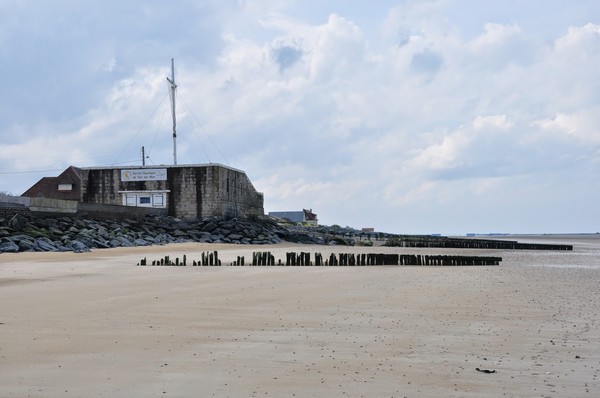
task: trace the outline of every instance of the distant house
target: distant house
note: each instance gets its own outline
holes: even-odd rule
[[[291,222],[312,225],[317,226],[318,222],[317,215],[311,211],[313,209],[304,209],[301,211],[291,211],[269,212],[268,215],[270,216],[280,218]]]
[[[72,166],[70,166],[57,177],[44,177],[37,182],[37,183],[22,194],[21,196],[35,198],[46,198],[68,200],[80,200],[81,184],[82,178],[81,180],[82,169]]]
[[[218,164],[137,167],[137,166],[81,168],[71,166],[57,177],[44,177],[21,195],[25,197],[70,200],[90,204],[141,207],[162,209],[166,214],[180,218],[191,219],[213,216],[226,217],[264,216],[263,203],[263,194],[256,191],[250,180],[243,171]]]

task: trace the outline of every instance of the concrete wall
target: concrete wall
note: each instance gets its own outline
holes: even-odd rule
[[[42,198],[31,198],[31,202],[29,206],[29,209],[34,212],[43,212],[64,213],[68,213],[73,214],[77,212],[77,206],[78,202],[71,200],[52,199]]]
[[[0,216],[12,215],[16,213],[26,213],[34,215],[51,215],[55,216],[63,214],[92,217],[95,218],[141,218],[147,215],[158,215],[163,216],[167,215],[167,210],[154,208],[140,207],[127,207],[119,205],[110,205],[91,203],[84,203],[76,201],[41,198],[15,197],[0,197]]]
[[[168,190],[168,211],[169,215],[187,219],[203,218],[208,216],[231,217],[240,217],[259,216],[264,214],[263,195],[256,190],[244,172],[239,170],[220,165],[205,165],[173,166],[167,167],[167,181],[138,181],[120,182],[120,175],[121,169],[82,169],[82,186],[81,201],[88,203],[99,203],[117,205],[122,205],[122,198],[118,191]]]
[[[82,190],[80,200],[85,203],[95,203],[115,205],[123,205],[122,196],[118,191],[165,190],[168,184],[168,181],[131,181],[121,182],[121,169],[102,168],[100,169],[82,169]]]
[[[7,207],[18,207],[29,206],[31,202],[31,198],[18,196],[2,195],[0,193],[0,203],[4,204],[6,208]]]
[[[147,215],[166,216],[168,211],[165,209],[150,208],[144,207],[128,207],[120,205],[108,205],[88,203],[83,203],[79,202],[77,205],[77,214],[83,216],[94,218],[141,218]]]

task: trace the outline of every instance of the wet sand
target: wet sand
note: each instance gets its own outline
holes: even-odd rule
[[[600,390],[600,238],[592,237],[566,237],[558,243],[575,244],[574,252],[479,251],[385,248],[351,248],[289,245],[259,246],[181,244],[157,247],[99,250],[89,253],[25,253],[0,256],[0,396],[5,397],[254,397],[568,397],[594,397]],[[286,251],[333,252],[365,251],[398,253],[500,255],[505,260],[497,267],[135,267],[142,257],[187,256],[189,261],[207,250],[217,250],[224,264],[255,250],[269,250],[284,260]]]

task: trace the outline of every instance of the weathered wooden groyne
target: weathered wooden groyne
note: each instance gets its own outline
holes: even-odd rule
[[[280,259],[276,261],[275,256],[269,251],[253,252],[251,266],[258,266],[375,266],[390,265],[413,266],[490,266],[499,265],[502,260],[501,257],[442,255],[391,254],[385,253],[363,253],[359,254],[351,253],[332,253],[326,258],[320,253],[314,253],[314,257],[310,252],[288,252],[284,262]],[[157,266],[187,266],[186,254],[181,262],[177,256],[174,261],[168,256],[148,263],[145,257],[137,265],[144,266],[148,265]],[[218,251],[202,253],[201,260],[191,262],[193,266],[221,266],[221,261],[218,257]],[[244,256],[238,256],[236,260],[228,265],[232,266],[246,266]]]
[[[167,255],[162,258],[154,260],[149,264],[147,258],[142,258],[138,264],[138,266],[145,266],[149,265],[154,266],[187,266],[187,256],[183,255],[181,262],[178,256],[174,259]],[[192,260],[192,266],[221,266],[221,261],[218,257],[218,251],[213,251],[211,252],[205,252],[201,254],[201,258],[197,260]]]
[[[448,248],[471,249],[487,249],[510,250],[540,250],[573,251],[573,245],[556,244],[521,243],[516,241],[503,240],[481,239],[456,238],[429,236],[401,235],[395,237],[389,238],[384,246],[393,247],[422,248]]]

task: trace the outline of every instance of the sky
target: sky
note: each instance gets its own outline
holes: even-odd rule
[[[68,167],[142,165],[141,147],[145,147],[147,165],[173,164],[173,149],[167,78],[174,57],[177,88],[177,164],[219,163],[245,171],[257,190],[264,193],[265,212],[312,209],[321,224],[371,228],[388,233],[459,235],[469,233],[599,233],[600,227],[600,3],[596,0],[376,0],[188,0],[158,1],[0,0],[0,65],[3,82],[0,92],[0,192],[19,195],[43,176],[55,176]]]

